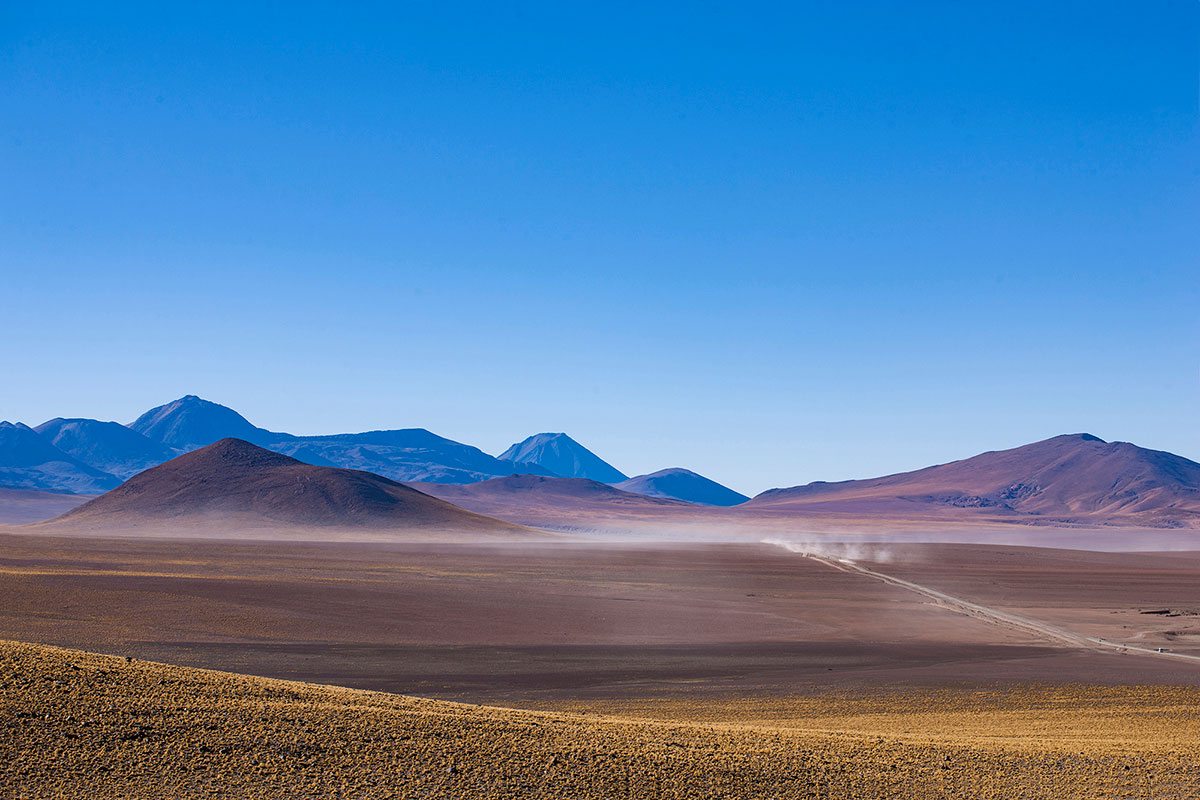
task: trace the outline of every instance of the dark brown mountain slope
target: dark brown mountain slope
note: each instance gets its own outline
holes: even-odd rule
[[[134,476],[121,486],[42,526],[47,527],[178,525],[217,523],[227,527],[231,521],[269,527],[393,529],[414,528],[534,534],[525,529],[463,510],[451,504],[372,473],[309,465],[238,439],[224,439]]]

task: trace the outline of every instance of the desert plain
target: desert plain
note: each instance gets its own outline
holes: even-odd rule
[[[11,797],[96,796],[595,797],[1195,797],[1200,790],[1200,552],[1124,552],[998,544],[994,529],[940,537],[984,540],[949,544],[864,532],[782,535],[771,525],[758,538],[745,528],[723,539],[708,529],[694,539],[563,535],[479,542],[347,541],[147,536],[48,535],[14,527],[0,538],[4,675],[0,693],[0,786]],[[847,562],[964,602],[964,607],[844,567]]]

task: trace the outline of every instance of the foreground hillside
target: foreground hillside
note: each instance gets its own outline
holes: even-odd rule
[[[0,794],[7,797],[434,797],[479,798],[752,797],[1192,797],[1198,788],[1195,690],[1078,690],[1040,698],[1007,715],[974,694],[940,694],[937,705],[943,712],[964,706],[967,729],[926,729],[929,703],[920,698],[808,703],[809,729],[800,721],[733,724],[688,716],[674,722],[498,709],[205,671],[22,643],[0,642]],[[1130,719],[1136,720],[1136,737],[1127,736]]]

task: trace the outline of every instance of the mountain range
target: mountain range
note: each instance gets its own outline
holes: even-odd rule
[[[233,409],[191,394],[149,410],[127,425],[84,418],[54,418],[22,433],[26,455],[17,454],[15,446],[0,451],[0,488],[91,494],[102,492],[148,468],[224,438],[237,438],[314,465],[369,471],[400,482],[467,484],[520,473],[551,477],[584,478],[609,482],[624,481],[626,476],[564,433],[540,433],[510,447],[501,457],[493,457],[480,449],[416,428],[305,436],[269,430],[255,425]],[[27,435],[30,430],[43,440],[39,445]]]
[[[513,445],[498,457],[417,427],[304,437],[258,427],[230,408],[190,395],[149,410],[128,425],[83,418],[54,418],[34,428],[18,423],[0,422],[0,520],[29,520],[38,506],[61,511],[73,503],[54,500],[52,494],[93,495],[112,490],[149,469],[231,437],[311,466],[369,473],[479,511],[517,520],[553,519],[557,525],[575,511],[599,515],[675,516],[693,510],[728,508],[741,517],[786,515],[891,518],[923,518],[1061,523],[1200,527],[1200,465],[1183,457],[1122,442],[1107,442],[1088,434],[1073,434],[896,475],[834,483],[819,482],[767,491],[750,499],[692,471],[677,467],[630,478],[565,433],[539,433]],[[548,513],[523,514],[522,504]]]
[[[303,436],[271,431],[254,425],[234,410],[193,395],[189,395],[147,411],[128,427],[162,444],[184,452],[204,446],[223,438],[238,438],[318,466],[331,466],[369,471],[399,481],[435,481],[449,483],[467,483],[512,473],[512,466],[485,453],[480,449],[444,438],[423,429],[401,429],[327,435]]]
[[[106,491],[120,484],[120,478],[91,466],[58,448],[36,431],[22,423],[0,422],[0,485],[6,488],[89,494]]]
[[[164,443],[152,440],[138,431],[115,422],[104,422],[88,419],[72,419],[54,418],[33,429],[55,447],[93,468],[124,479],[175,457],[180,451]]]

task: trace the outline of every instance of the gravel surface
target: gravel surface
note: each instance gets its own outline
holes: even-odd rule
[[[987,797],[991,798],[1196,797],[1200,784],[1197,738],[1179,735],[1180,725],[1195,725],[1195,691],[1169,690],[1126,698],[1151,717],[1159,706],[1162,729],[1174,731],[1129,752],[1063,738],[995,745],[971,736],[958,743],[898,735],[897,716],[930,710],[912,696],[891,711],[880,705],[878,733],[863,723],[862,705],[854,707],[854,723],[839,730],[833,706],[814,714],[820,729],[715,722],[699,719],[665,721],[491,708],[221,673],[29,644],[0,642],[0,797],[374,797],[535,798],[693,797],[766,798]],[[1109,705],[1097,718],[1122,726],[1121,706]]]

